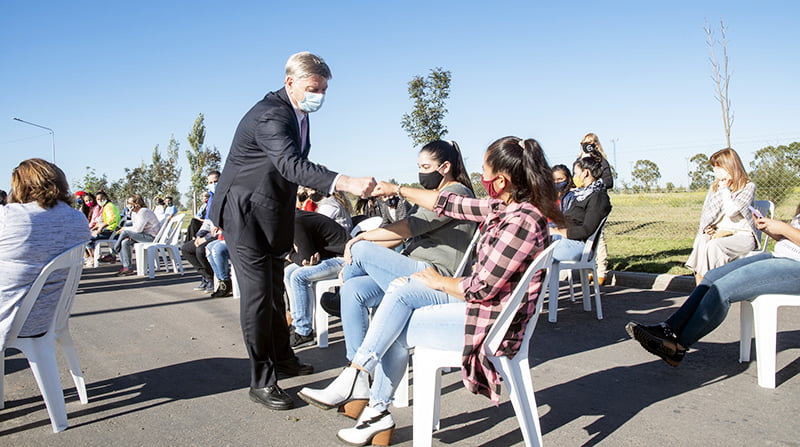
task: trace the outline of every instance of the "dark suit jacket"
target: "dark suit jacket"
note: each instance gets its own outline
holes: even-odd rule
[[[310,127],[306,146],[300,149],[301,135],[295,112],[284,88],[276,92],[270,92],[250,109],[242,119],[237,129],[219,181],[209,215],[210,219],[226,231],[233,225],[235,232],[244,225],[260,225],[270,245],[270,254],[283,257],[292,247],[297,184],[301,184],[322,191],[329,191],[337,174],[308,160],[307,156],[310,149]],[[258,215],[269,215],[268,222],[245,222],[253,206],[261,207],[267,212]],[[223,215],[227,216],[230,221],[223,220]]]

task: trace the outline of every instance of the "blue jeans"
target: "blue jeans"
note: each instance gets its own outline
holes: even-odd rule
[[[216,277],[220,280],[225,281],[230,280],[230,268],[228,247],[224,240],[213,240],[207,244],[205,249],[206,253],[206,257]]]
[[[427,268],[429,264],[409,258],[391,249],[367,241],[363,241],[351,245],[352,263],[344,266],[342,275],[344,282],[340,290],[341,304],[341,316],[346,348],[347,357],[350,361],[362,342],[369,326],[369,309],[374,309],[380,304],[391,282],[396,278],[405,277]]]
[[[585,245],[583,241],[562,238],[556,241],[556,246],[553,252],[553,259],[557,261],[578,261],[583,252]]]
[[[732,303],[745,300],[751,300],[762,294],[796,294],[800,289],[800,261],[784,258],[776,258],[770,252],[736,260],[718,268],[708,271],[704,278],[683,304],[666,322],[678,336],[678,343],[687,348],[719,326],[725,318]]]
[[[412,341],[439,338],[445,347],[463,346],[465,303],[442,292],[430,288],[415,280],[407,281],[401,278],[391,284],[375,314],[361,345],[352,359],[353,363],[362,367],[374,377],[371,389],[370,406],[381,411],[387,409],[408,364],[408,350],[414,345],[409,343],[409,334],[414,333]],[[429,306],[451,304],[453,306],[438,306],[434,317],[426,319],[426,323],[414,325],[415,330],[409,330],[409,322],[416,310]],[[439,314],[440,309],[450,311]]]
[[[113,251],[119,254],[122,267],[128,269],[132,268],[132,246],[137,242],[151,242],[154,240],[154,236],[150,234],[135,232],[128,230],[123,230],[116,241]]]
[[[335,257],[323,260],[314,266],[299,266],[293,263],[284,269],[284,281],[290,302],[290,310],[296,332],[300,335],[309,336],[312,331],[312,320],[315,292],[312,288],[313,283],[323,280],[336,278],[344,263],[344,259],[340,257]]]

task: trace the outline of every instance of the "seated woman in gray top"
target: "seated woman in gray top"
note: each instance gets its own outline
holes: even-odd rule
[[[10,327],[22,300],[43,268],[54,258],[74,246],[88,242],[91,237],[84,214],[71,206],[73,198],[63,171],[55,165],[42,159],[35,158],[24,161],[12,171],[12,191],[8,205],[0,208],[0,271],[4,272],[0,278],[0,347],[5,345]],[[20,333],[21,336],[34,336],[42,334],[48,329],[66,277],[66,272],[56,272],[45,285]]]
[[[416,206],[406,218],[396,223],[357,235],[348,242],[345,252],[345,265],[341,275],[344,282],[340,289],[341,303],[341,315],[348,358],[350,361],[362,342],[369,324],[368,310],[379,305],[391,281],[433,267],[442,275],[453,276],[475,231],[475,223],[437,215],[432,211]],[[458,195],[475,197],[457,143],[438,140],[424,146],[419,153],[418,158],[420,184],[427,190],[448,191]],[[402,255],[393,249],[405,241],[407,245]]]

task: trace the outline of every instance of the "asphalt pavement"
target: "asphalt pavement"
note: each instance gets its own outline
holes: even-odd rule
[[[60,358],[70,429],[54,435],[41,396],[23,355],[6,353],[5,408],[0,411],[0,444],[7,446],[337,446],[336,431],[354,423],[332,411],[323,411],[296,398],[296,409],[274,412],[248,400],[248,363],[240,332],[238,299],[216,298],[192,290],[200,278],[189,270],[185,277],[159,272],[155,279],[113,276],[119,265],[85,269],[70,324],[87,383],[89,403],[81,406],[62,357]],[[664,320],[685,298],[687,294],[609,286],[602,288],[605,320],[597,320],[593,312],[584,312],[580,302],[571,303],[563,283],[557,324],[548,323],[546,305],[531,342],[531,369],[545,446],[605,445],[612,446],[672,445],[679,446],[754,445],[798,445],[800,441],[800,337],[800,308],[780,309],[776,390],[762,389],[757,384],[756,362],[739,364],[739,311],[736,305],[723,325],[691,349],[681,366],[675,369],[641,349],[623,330],[631,319],[648,323]],[[522,436],[506,393],[498,408],[484,397],[472,395],[461,385],[459,371],[443,376],[441,429],[433,435],[433,445],[494,446],[522,445]],[[323,387],[346,365],[340,321],[333,318],[330,348],[305,347],[297,355],[317,369],[313,375],[281,380],[280,385],[294,396],[303,386]],[[412,431],[412,407],[391,409],[397,424],[392,445],[413,446]]]

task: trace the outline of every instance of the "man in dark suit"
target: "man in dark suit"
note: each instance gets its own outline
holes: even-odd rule
[[[245,345],[249,355],[251,368],[250,398],[272,409],[283,410],[294,407],[293,399],[277,385],[277,373],[292,376],[313,373],[313,367],[300,363],[289,345],[289,332],[285,316],[283,273],[284,257],[292,248],[297,184],[301,184],[322,191],[346,191],[359,196],[368,196],[377,183],[370,177],[354,178],[333,172],[308,160],[310,145],[308,115],[321,107],[331,74],[327,64],[318,56],[305,52],[292,55],[287,62],[284,88],[269,93],[244,116],[237,129],[211,206],[210,219],[223,229],[241,292],[241,322]]]

